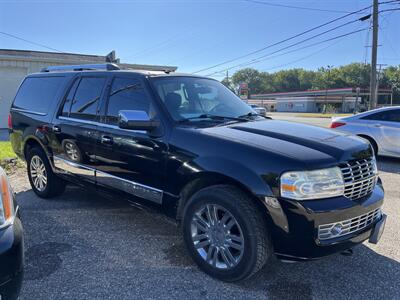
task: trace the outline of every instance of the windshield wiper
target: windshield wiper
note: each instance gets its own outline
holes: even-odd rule
[[[185,122],[189,120],[199,119],[203,119],[220,120],[229,120],[241,122],[245,122],[249,120],[247,119],[242,117],[238,117],[222,116],[210,114],[201,114],[201,115],[193,117],[186,118],[178,121],[181,122]]]
[[[271,117],[259,115],[259,114],[251,112],[247,113],[249,114],[242,115],[237,118],[247,118],[249,120],[254,120],[253,116],[254,117],[261,117],[267,119],[272,119]]]
[[[243,118],[241,119],[245,118],[248,118],[260,116],[256,113],[250,112],[244,115],[239,116],[238,118]]]

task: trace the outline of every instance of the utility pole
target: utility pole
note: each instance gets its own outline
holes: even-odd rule
[[[372,109],[376,108],[377,102],[377,88],[376,90],[377,78],[376,68],[377,66],[377,59],[378,37],[378,0],[373,0],[373,17],[372,21],[373,31],[372,46],[371,67],[370,90],[370,99],[369,108]]]

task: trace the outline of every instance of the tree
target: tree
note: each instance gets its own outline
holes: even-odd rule
[[[259,71],[251,68],[246,68],[235,72],[235,73],[232,77],[232,81],[235,86],[237,86],[241,83],[247,83],[251,94],[257,94],[263,92],[263,77]]]
[[[232,77],[230,82],[225,82],[226,79],[222,80],[224,84],[232,89],[237,87],[241,83],[248,83],[251,94],[281,92],[310,90],[336,88],[358,87],[368,89],[370,82],[370,68],[369,64],[355,63],[350,64],[334,68],[330,66],[320,68],[316,71],[306,70],[299,68],[295,69],[283,70],[273,73],[261,72],[255,69],[247,68],[237,71]],[[400,97],[400,65],[398,66],[391,66],[385,69],[380,79],[380,87],[393,88],[394,92],[395,100]]]
[[[235,86],[230,78],[226,77],[220,82],[228,88],[233,92],[236,92],[235,87]]]

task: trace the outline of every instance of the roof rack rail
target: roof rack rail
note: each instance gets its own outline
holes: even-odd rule
[[[75,71],[94,70],[108,70],[106,71],[115,70],[120,70],[120,68],[118,65],[111,63],[106,63],[104,64],[93,64],[73,65],[52,66],[50,66],[42,69],[41,72],[49,72],[70,71]]]

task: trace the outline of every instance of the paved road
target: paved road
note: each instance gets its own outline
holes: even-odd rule
[[[274,119],[278,120],[282,120],[294,122],[302,123],[323,127],[329,127],[331,120],[330,118],[321,118],[301,117],[297,117],[298,113],[287,113],[269,112],[268,115]]]
[[[314,262],[287,264],[274,260],[271,265],[263,270],[258,277],[241,283],[229,284],[212,279],[200,271],[186,254],[178,228],[169,220],[163,216],[142,210],[118,199],[107,199],[75,187],[69,187],[64,195],[52,200],[38,199],[30,189],[25,174],[15,175],[11,178],[22,213],[26,240],[26,272],[21,299],[188,299],[319,299],[323,298],[338,299],[400,299],[400,191],[398,185],[400,181],[400,160],[380,159],[379,166],[386,191],[385,211],[388,215],[388,222],[381,242],[377,245],[364,244],[356,247],[353,257],[336,255]]]

